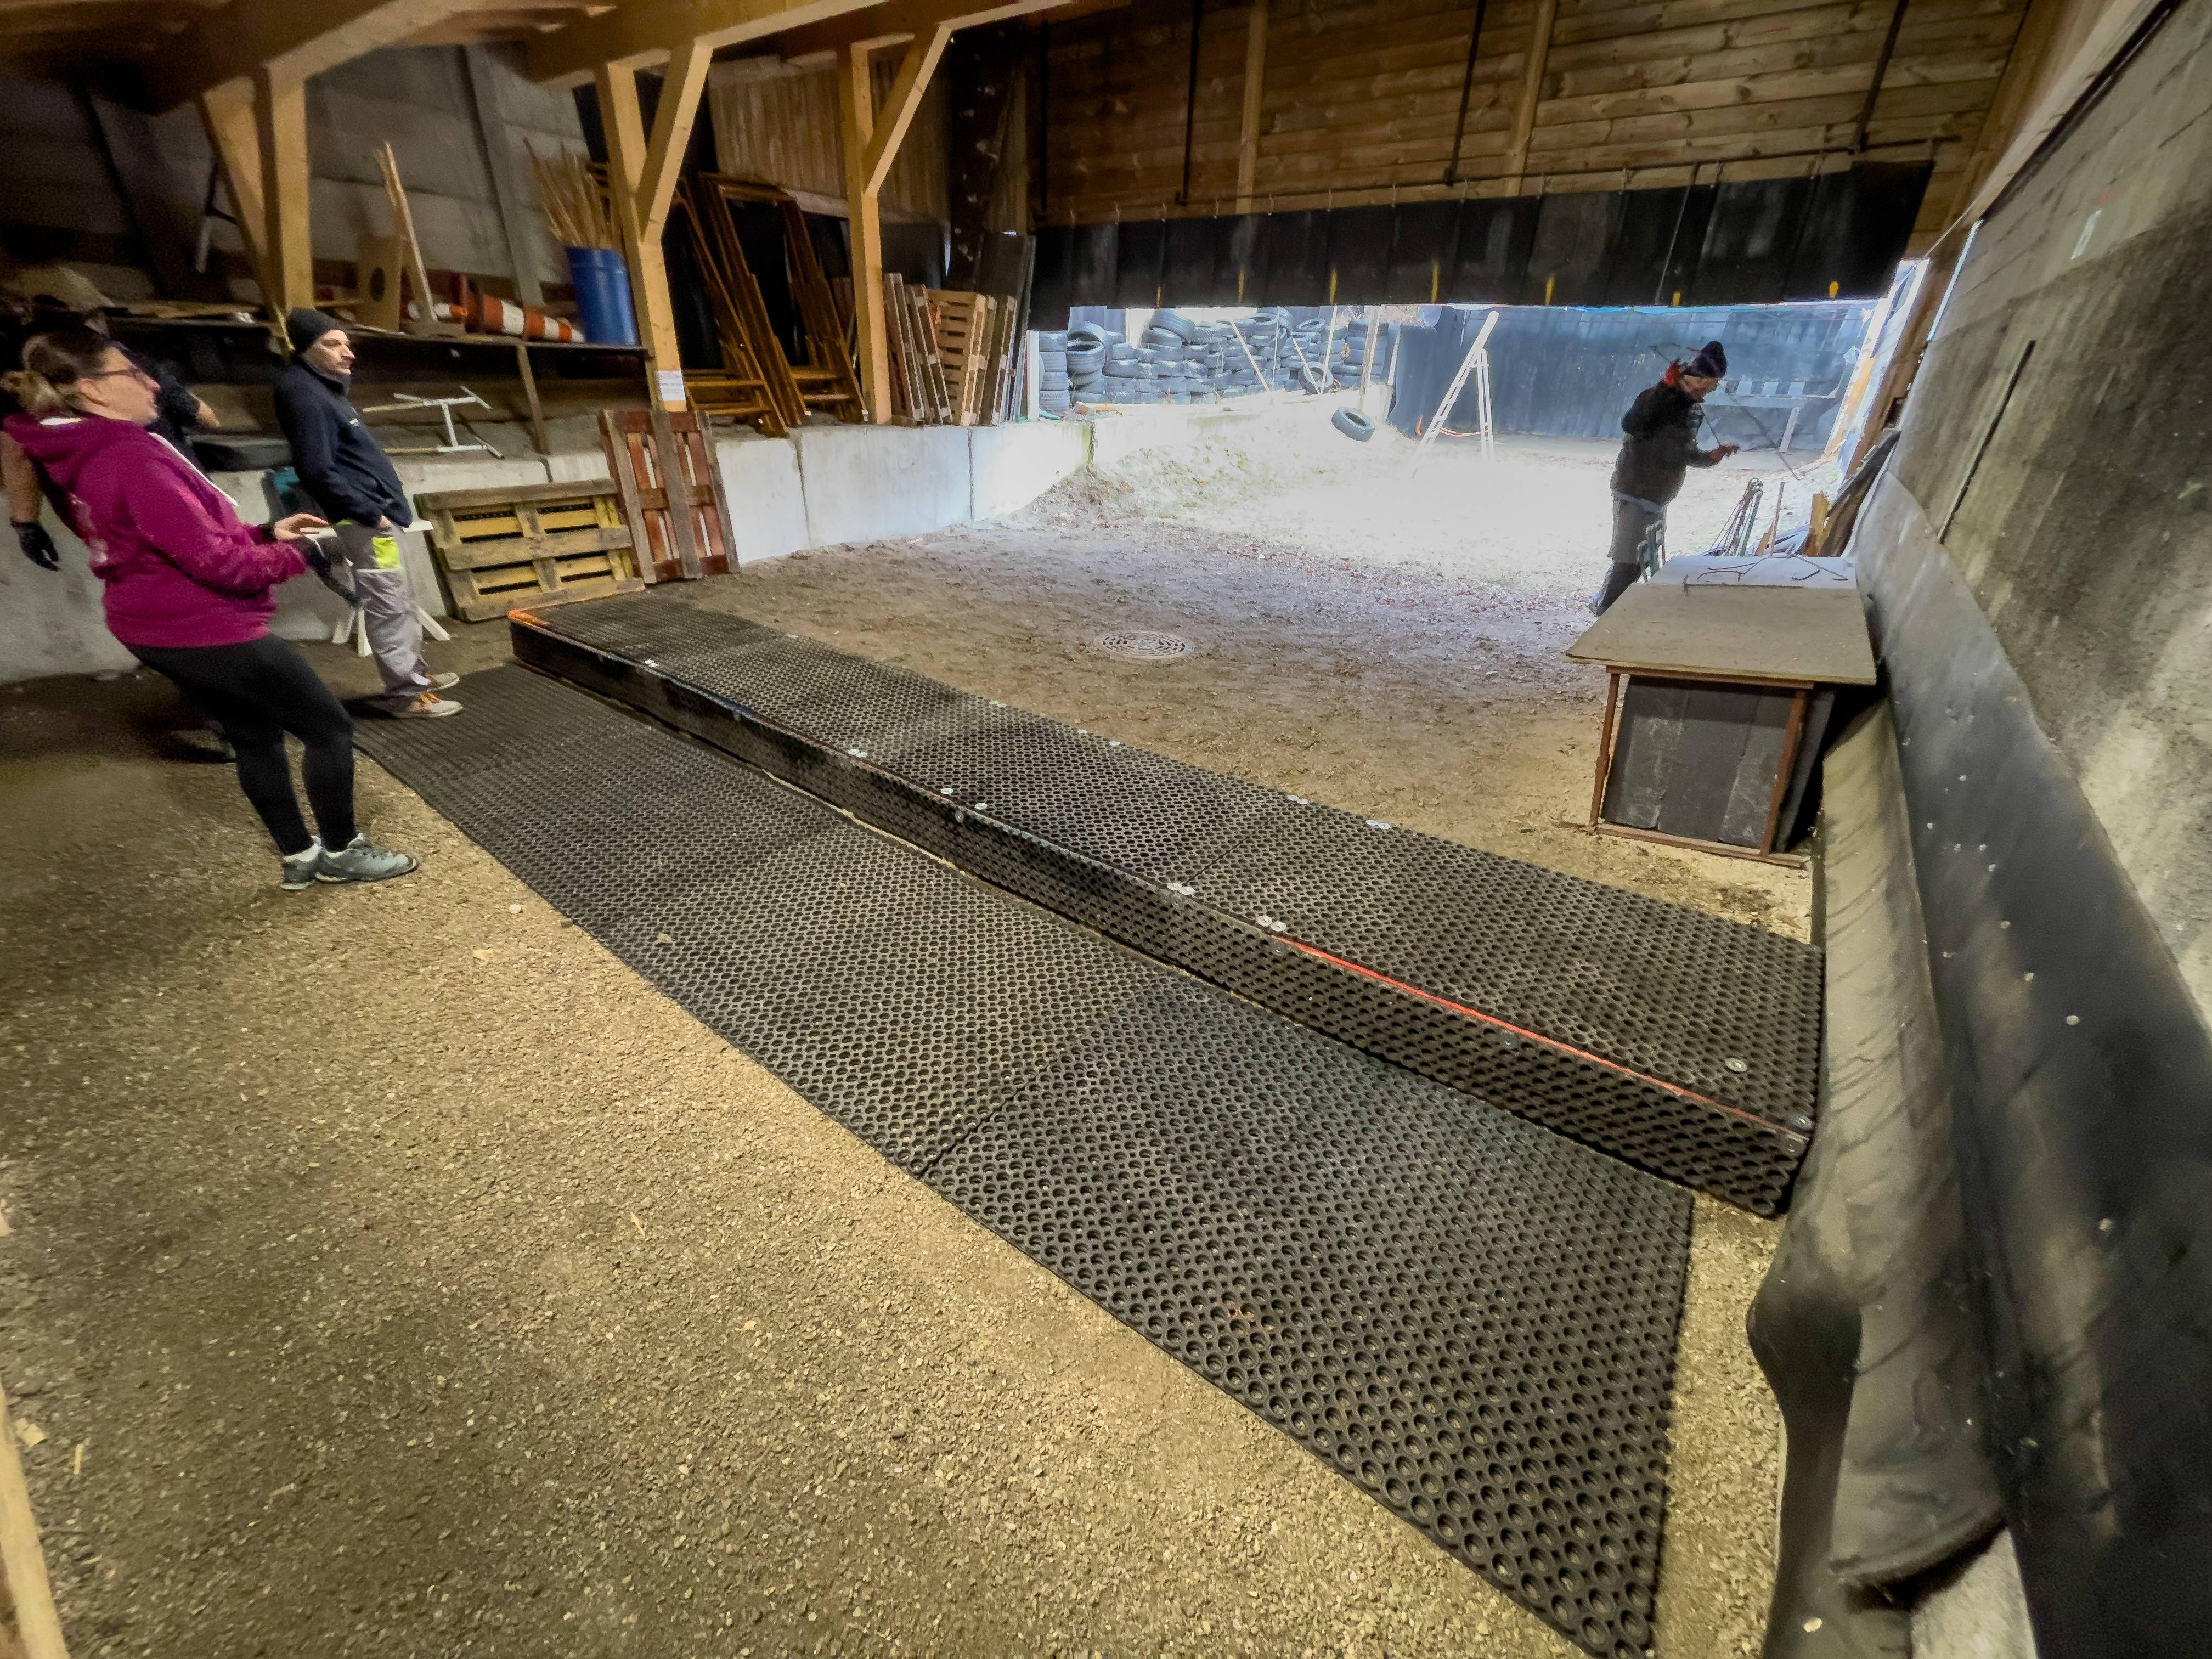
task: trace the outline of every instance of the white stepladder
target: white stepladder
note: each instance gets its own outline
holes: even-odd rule
[[[1484,460],[1495,459],[1494,433],[1486,343],[1501,314],[1495,307],[1487,315],[1436,411],[1421,435],[1407,475],[1409,479],[1417,476],[1419,465],[1472,376],[1476,386],[1478,410],[1477,435]]]

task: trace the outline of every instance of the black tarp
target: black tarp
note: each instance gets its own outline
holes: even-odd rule
[[[1125,307],[1157,307],[1161,303],[1160,294],[1164,272],[1167,237],[1167,221],[1126,221],[1120,224],[1112,302]]]
[[[1328,215],[1328,282],[1324,303],[1365,304],[1376,302],[1388,288],[1396,209],[1387,205],[1340,209]]]
[[[1068,298],[1071,306],[1115,304],[1116,277],[1120,227],[1115,222],[1079,225],[1072,228]]]
[[[1534,236],[1518,299],[1524,305],[1590,305],[1602,302],[1613,233],[1626,192],[1553,194],[1540,198]]]
[[[1407,204],[1398,208],[1384,301],[1395,304],[1435,304],[1442,302],[1454,266],[1462,204],[1456,201]]]
[[[1655,190],[1561,193],[1073,227],[1067,302],[1140,305],[1364,305],[1378,303],[1741,306],[1797,300],[1872,298],[1885,293],[1911,232],[1931,168],[1921,164],[1867,164],[1825,175]],[[1039,246],[1040,293],[1057,298],[1050,250]]]
[[[1261,240],[1264,275],[1260,295],[1247,302],[1267,305],[1324,305],[1328,303],[1328,236],[1329,215],[1320,210],[1268,214]]]
[[[1790,273],[1798,254],[1814,183],[1811,179],[1802,177],[1722,184],[1687,300],[1696,305],[1745,305],[1777,303],[1784,298]]]
[[[1462,203],[1457,225],[1455,263],[1443,297],[1448,302],[1470,304],[1508,304],[1518,297],[1535,234],[1540,198],[1474,198]]]
[[[1904,253],[1931,173],[1925,164],[1864,164],[1818,179],[1802,235],[1785,284],[1785,299],[1813,301],[1880,292]]]

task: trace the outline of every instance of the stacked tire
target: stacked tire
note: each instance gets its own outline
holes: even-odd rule
[[[1104,401],[1107,395],[1101,388],[1109,348],[1124,339],[1119,332],[1090,324],[1082,324],[1067,330],[1066,368],[1072,400],[1078,403]]]
[[[1038,369],[1039,406],[1042,411],[1056,415],[1066,413],[1072,404],[1068,358],[1069,334],[1065,331],[1041,331],[1036,337]]]

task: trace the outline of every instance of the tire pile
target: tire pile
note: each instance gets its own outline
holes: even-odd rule
[[[1370,343],[1366,321],[1354,318],[1336,331],[1326,368],[1322,360],[1330,333],[1325,319],[1293,323],[1287,311],[1276,307],[1229,325],[1198,323],[1169,309],[1155,313],[1139,343],[1132,345],[1120,331],[1090,324],[1037,334],[1040,409],[1051,414],[1063,414],[1078,403],[1208,404],[1267,390],[1297,388],[1312,392],[1356,386]]]

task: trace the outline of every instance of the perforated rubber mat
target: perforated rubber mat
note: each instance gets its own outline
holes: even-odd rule
[[[668,720],[998,884],[1338,1037],[1683,1182],[1769,1215],[1782,1206],[1812,1130],[1821,1012],[1820,953],[1786,938],[1319,805],[999,705],[911,673],[654,592],[514,617],[518,657]]]
[[[1604,1155],[1261,1009],[988,888],[713,750],[552,681],[510,666],[468,678],[460,720],[362,725],[360,744],[641,975],[881,1152],[1302,1444],[1594,1655],[1627,1659],[1648,1645],[1664,1499],[1666,1431],[1687,1255],[1689,1195]]]

